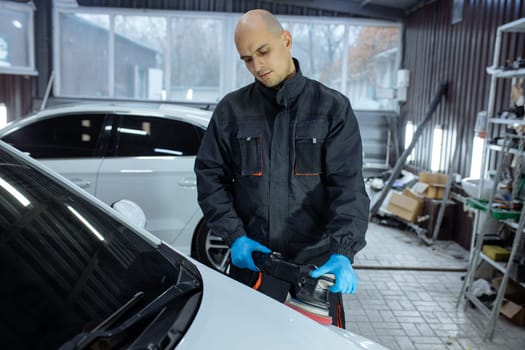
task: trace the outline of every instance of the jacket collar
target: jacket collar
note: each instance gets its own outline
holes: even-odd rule
[[[295,101],[298,96],[302,91],[304,87],[306,78],[302,74],[299,63],[297,59],[293,58],[294,65],[296,70],[295,74],[284,81],[278,89],[273,88],[269,88],[264,85],[256,80],[256,85],[263,95],[268,98],[275,101],[277,104],[286,106],[290,104]]]

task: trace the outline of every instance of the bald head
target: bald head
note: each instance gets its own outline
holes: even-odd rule
[[[235,41],[237,42],[239,36],[240,36],[246,31],[265,31],[272,35],[279,36],[283,32],[283,28],[277,19],[269,12],[265,10],[259,9],[255,9],[245,13],[238,22],[236,27],[235,34]]]
[[[235,43],[240,57],[244,62],[248,70],[253,74],[255,78],[268,87],[277,87],[286,79],[295,73],[295,66],[291,54],[292,40],[291,35],[287,30],[283,30],[282,26],[274,16],[268,11],[258,9],[249,11],[243,15],[236,26],[235,35]]]

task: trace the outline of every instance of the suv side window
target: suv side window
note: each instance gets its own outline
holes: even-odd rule
[[[120,125],[117,129],[118,144],[115,156],[188,156],[197,154],[204,131],[189,123],[164,118],[135,116],[122,116]]]
[[[92,157],[97,154],[97,148],[105,117],[104,113],[96,115],[66,115],[48,118],[30,124],[3,137],[4,141],[25,152],[28,152],[33,158],[71,158]]]

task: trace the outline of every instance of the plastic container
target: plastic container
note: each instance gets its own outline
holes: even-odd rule
[[[514,220],[518,219],[520,215],[520,211],[513,211],[505,209],[497,208],[492,208],[490,212],[492,217],[497,220]],[[466,204],[473,208],[486,212],[488,211],[488,201],[484,200],[479,200],[472,198],[466,198]]]
[[[483,188],[480,195],[482,196],[478,197],[481,179],[477,178],[463,178],[461,181],[462,187],[469,196],[473,198],[478,198],[482,200],[489,200],[491,194],[494,186],[494,181],[490,179],[485,179],[483,182]]]

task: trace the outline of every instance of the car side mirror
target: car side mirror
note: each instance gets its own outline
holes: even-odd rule
[[[146,220],[145,213],[138,204],[130,200],[125,199],[121,199],[111,204],[111,207],[124,216],[127,222],[133,225],[141,228],[145,228]]]

